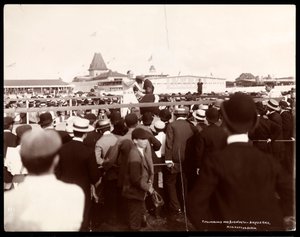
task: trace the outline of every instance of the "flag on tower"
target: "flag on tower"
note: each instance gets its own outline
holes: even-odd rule
[[[152,55],[151,55],[148,60],[149,62],[152,61]]]

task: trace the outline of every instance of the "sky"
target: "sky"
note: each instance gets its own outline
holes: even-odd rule
[[[17,5],[9,4],[4,6],[4,79],[56,79],[61,78],[67,82],[71,82],[74,77],[88,75],[88,69],[95,53],[101,53],[109,69],[126,74],[127,70],[132,70],[135,75],[147,74],[151,65],[155,66],[156,72],[174,75],[212,76],[234,80],[242,73],[251,73],[256,76],[269,76],[278,77],[295,76],[296,43],[295,6],[291,5],[161,5],[36,5],[25,4]]]

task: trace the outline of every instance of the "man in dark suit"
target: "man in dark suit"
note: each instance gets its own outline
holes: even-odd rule
[[[194,140],[195,140],[194,145],[193,151],[189,158],[194,158],[193,163],[191,160],[189,165],[193,168],[192,172],[198,176],[201,171],[202,165],[205,159],[207,159],[212,152],[223,149],[226,145],[227,134],[224,129],[216,124],[219,120],[219,112],[216,108],[212,107],[205,112],[206,120],[208,121],[209,125],[203,129],[200,133],[196,133]],[[190,190],[194,183],[193,178],[188,185]],[[193,176],[189,173],[188,171],[188,175]]]
[[[185,204],[180,202],[180,196],[182,193],[186,194],[186,184],[185,175],[180,174],[183,162],[184,164],[185,156],[186,142],[197,130],[193,124],[187,120],[189,110],[186,106],[181,108],[175,108],[174,115],[178,118],[169,124],[166,130],[166,135],[165,158],[166,162],[170,161],[172,162],[169,168],[165,174],[165,182],[167,197],[169,200],[169,220],[174,221],[183,222],[183,215],[181,206]],[[178,184],[183,184],[185,190],[179,190],[178,186],[182,187],[183,186]]]
[[[12,132],[14,121],[14,120],[12,117],[8,116],[6,117],[4,117],[4,124],[3,143],[3,152],[4,158],[6,155],[7,147],[15,147],[18,145],[17,140],[17,136],[14,134]],[[13,176],[12,175],[7,169],[7,167],[5,167],[3,168],[4,176],[4,181],[5,185],[4,189],[10,189],[12,184],[12,180]]]
[[[87,135],[85,139],[84,140],[84,144],[87,146],[93,148],[91,149],[95,149],[95,146],[97,142],[102,136],[103,134],[99,131],[94,130],[92,131],[87,133]],[[84,118],[89,120],[91,126],[94,126],[95,122],[97,119],[96,115],[92,113],[89,113],[85,114]]]
[[[56,174],[59,179],[65,182],[69,183],[73,183],[79,185],[83,190],[85,194],[85,203],[84,216],[81,231],[88,231],[89,227],[91,200],[91,186],[96,184],[100,177],[100,173],[97,165],[96,160],[94,149],[90,148],[83,144],[83,141],[86,136],[86,134],[95,128],[89,125],[89,120],[77,117],[74,121],[73,126],[73,130],[74,136],[73,140],[63,145],[60,151],[60,160],[56,170]]]
[[[291,184],[291,177],[286,174],[278,161],[271,156],[264,153],[252,146],[249,141],[247,133],[256,125],[257,117],[255,105],[251,97],[245,94],[237,93],[231,96],[229,100],[224,102],[221,107],[221,111],[226,128],[230,134],[227,139],[227,145],[223,150],[215,152],[205,161],[203,169],[193,189],[188,196],[187,205],[188,215],[189,219],[197,230],[225,230],[229,231],[234,230],[256,230],[261,231],[276,230],[281,231],[285,229],[284,223],[290,222],[294,222],[294,191]]]

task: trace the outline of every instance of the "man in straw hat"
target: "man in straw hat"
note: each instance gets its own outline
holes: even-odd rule
[[[56,173],[58,178],[63,181],[69,183],[73,183],[79,185],[83,190],[85,194],[85,201],[84,216],[82,225],[80,231],[88,231],[89,229],[90,210],[91,204],[91,186],[96,184],[100,177],[100,172],[97,165],[95,156],[94,149],[91,148],[84,145],[83,141],[87,133],[94,130],[94,127],[89,124],[89,120],[84,118],[76,117],[73,121],[73,125],[72,125],[74,137],[71,141],[63,145],[60,151],[60,162],[58,163]]]
[[[255,127],[257,119],[256,108],[253,100],[250,96],[240,93],[234,93],[227,102],[225,100],[221,107],[221,112],[224,120],[224,124],[229,134],[227,141],[227,146],[223,150],[216,152],[206,159],[203,169],[193,189],[189,194],[188,199],[188,209],[189,219],[197,230],[252,230],[265,231],[277,230],[281,231],[285,229],[284,223],[293,222],[294,208],[294,201],[293,190],[290,177],[284,171],[277,160],[263,152],[252,146],[249,141],[247,133]]]
[[[84,194],[81,188],[73,184],[68,184],[57,180],[54,174],[54,170],[59,160],[59,150],[62,144],[61,139],[55,131],[51,130],[33,129],[33,130],[25,132],[21,139],[21,146],[20,153],[23,164],[29,173],[25,180],[14,190],[6,192],[4,196],[4,227],[6,231],[78,231],[81,225],[84,206]]]

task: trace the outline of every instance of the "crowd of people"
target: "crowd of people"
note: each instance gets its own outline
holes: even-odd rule
[[[4,226],[6,231],[86,231],[101,230],[103,223],[107,226],[124,225],[126,230],[135,231],[147,230],[148,223],[147,216],[155,218],[164,218],[168,221],[176,223],[191,222],[195,231],[212,230],[289,230],[294,229],[295,215],[294,183],[295,171],[295,144],[294,113],[290,103],[267,98],[263,101],[255,102],[250,96],[243,93],[235,93],[226,100],[218,99],[211,103],[187,106],[147,107],[137,110],[103,109],[98,111],[84,110],[70,115],[58,113],[43,112],[35,115],[36,120],[30,120],[30,124],[19,124],[14,131],[15,118],[8,116],[4,117]],[[146,94],[143,102],[154,102],[158,99],[153,95],[154,86],[145,82],[144,90]],[[152,195],[156,191],[164,200],[164,205],[160,207],[153,206]],[[14,156],[13,149],[17,149],[19,156]]]

